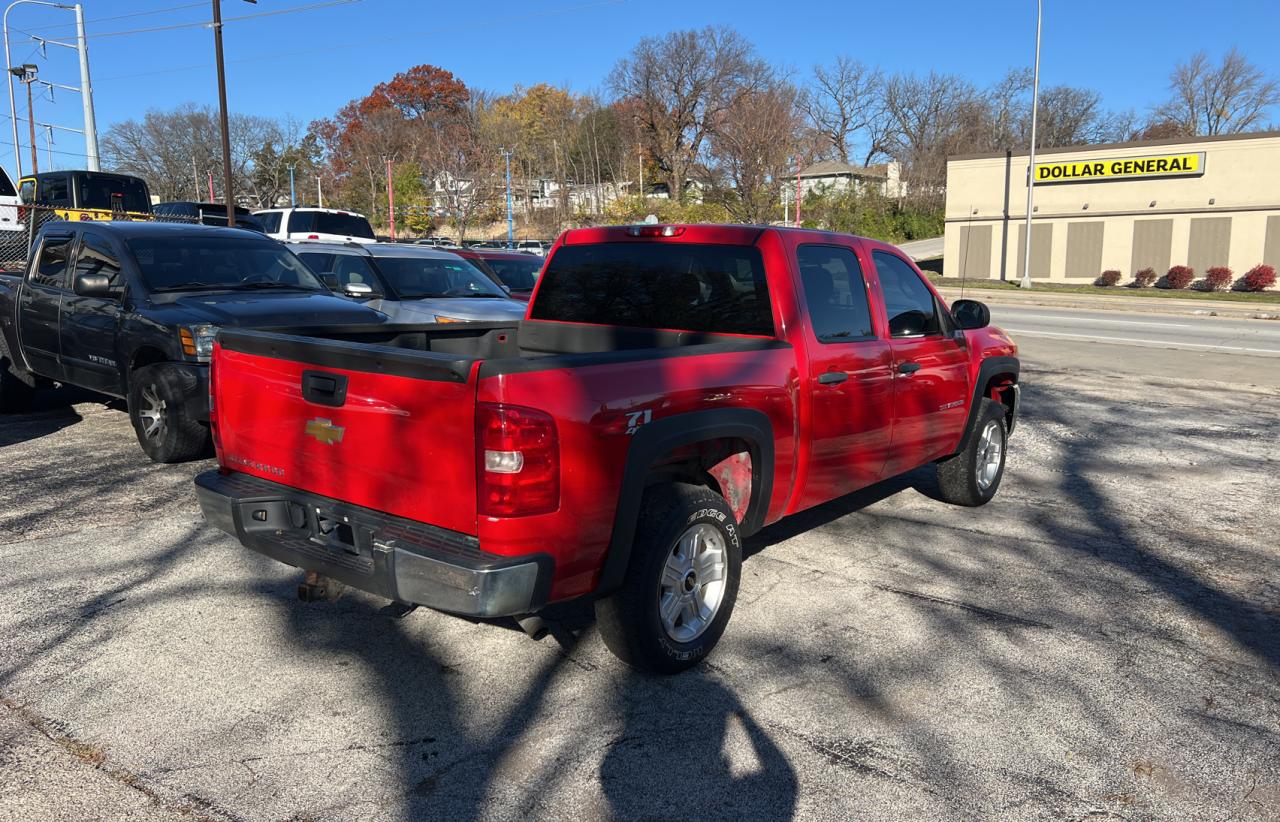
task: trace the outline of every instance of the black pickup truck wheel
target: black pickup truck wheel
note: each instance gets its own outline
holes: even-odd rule
[[[165,364],[143,367],[131,375],[129,390],[129,414],[141,447],[151,460],[158,463],[172,463],[190,460],[200,456],[206,448],[209,436],[207,428],[188,414],[181,375],[177,369]]]
[[[1005,463],[1007,436],[1005,406],[988,398],[981,398],[975,428],[964,448],[958,453],[938,463],[937,470],[940,493],[943,500],[953,504],[971,507],[984,505],[994,497],[1002,478]]]
[[[30,409],[34,393],[34,381],[26,379],[16,370],[17,366],[12,360],[4,340],[0,337],[0,413],[20,413]]]
[[[695,665],[709,653],[723,634],[736,600],[741,562],[741,545],[736,519],[724,499],[706,487],[684,484],[655,485],[645,493],[637,525],[628,571],[620,590],[596,603],[597,622],[606,646],[623,661],[640,670],[668,674],[677,673]]]

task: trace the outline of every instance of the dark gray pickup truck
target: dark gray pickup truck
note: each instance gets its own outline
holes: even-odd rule
[[[146,222],[53,222],[40,229],[25,272],[0,274],[0,413],[24,411],[37,388],[63,383],[127,399],[131,420],[143,451],[155,462],[175,462],[194,458],[206,450],[208,439],[208,363],[215,335],[221,327],[321,327],[382,324],[385,314],[331,293],[292,252],[274,240],[248,230]]]

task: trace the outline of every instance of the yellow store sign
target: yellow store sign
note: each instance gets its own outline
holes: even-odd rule
[[[1035,184],[1072,183],[1124,179],[1199,176],[1204,173],[1205,152],[1194,153],[1062,162],[1036,163]]]

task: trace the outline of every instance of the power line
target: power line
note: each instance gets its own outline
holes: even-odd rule
[[[329,7],[357,3],[361,0],[325,0],[325,1],[294,7],[223,18],[223,24],[259,18],[314,10]],[[209,28],[214,24],[209,20],[108,32],[96,33],[92,36],[95,41],[109,38],[136,34],[168,31],[192,28]],[[28,33],[34,41],[41,39],[33,36]]]
[[[104,22],[150,15],[201,7],[207,7],[208,3],[201,1],[156,9],[140,11],[117,15],[86,19],[86,23],[93,23]],[[65,29],[74,28],[77,24],[73,22],[52,24],[34,27],[34,31],[48,31],[56,29]]]
[[[394,36],[371,38],[358,41],[347,41],[339,44],[325,45],[283,52],[276,52],[267,57],[248,57],[225,60],[228,63],[265,64],[313,53],[362,48],[372,44],[418,39],[423,36],[448,31],[445,27],[437,27]],[[505,18],[503,24],[523,23],[530,20],[611,6],[621,5],[627,0],[600,0],[602,1],[553,9]],[[95,85],[111,81],[172,74],[212,68],[211,63],[202,63],[157,70],[94,78]],[[475,18],[474,22],[493,25],[491,18]]]

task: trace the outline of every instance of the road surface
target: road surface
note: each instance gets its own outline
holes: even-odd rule
[[[1265,357],[1280,357],[1280,322],[1207,317],[1130,314],[1110,311],[1059,309],[1042,306],[1026,307],[991,305],[993,322],[1019,340],[1029,337],[1068,341],[1102,343],[1114,346],[1174,349]]]

